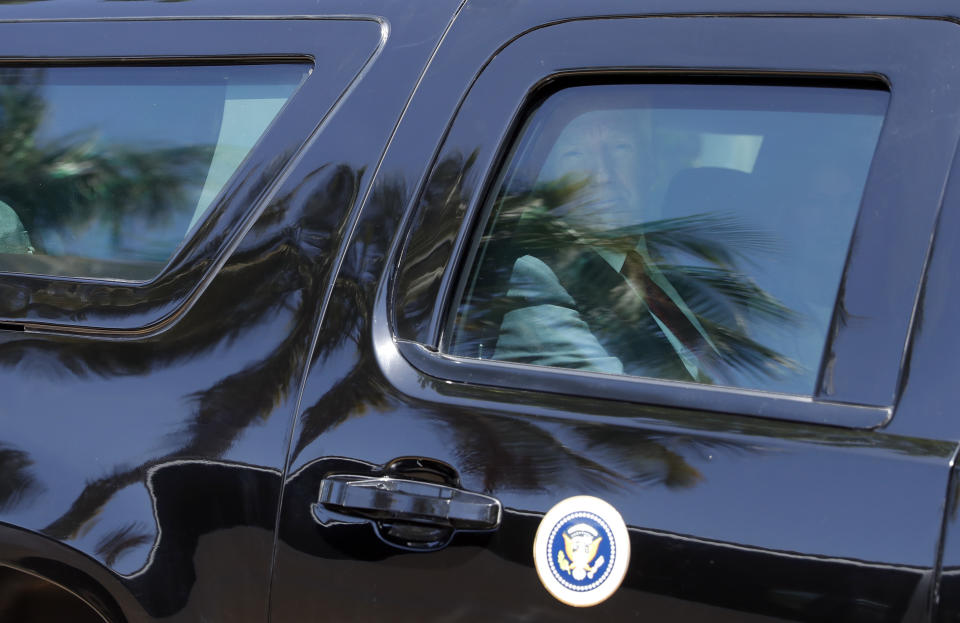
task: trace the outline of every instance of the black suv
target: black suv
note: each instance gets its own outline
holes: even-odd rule
[[[374,0],[24,1],[0,8],[0,620],[298,622],[316,620],[952,621],[960,617],[960,536],[958,532],[960,419],[953,411],[958,356],[960,192],[954,164],[960,131],[960,12],[948,2],[627,0],[445,0],[393,4]]]

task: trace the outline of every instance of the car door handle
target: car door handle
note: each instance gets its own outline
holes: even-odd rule
[[[452,528],[456,530],[493,530],[499,527],[501,519],[501,503],[493,497],[466,491],[449,486],[427,482],[387,477],[371,477],[352,475],[331,475],[321,481],[319,504],[334,510],[362,516],[384,522],[395,521],[408,521]]]

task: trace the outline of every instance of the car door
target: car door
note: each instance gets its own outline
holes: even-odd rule
[[[281,479],[290,431],[320,300],[343,221],[369,182],[409,92],[455,7],[450,4],[383,14],[371,3],[276,4],[242,8],[191,3],[149,6],[138,3],[21,3],[0,8],[0,272],[0,387],[0,620],[261,621],[265,618]]]
[[[468,3],[446,35],[405,114],[355,223],[322,319],[287,463],[271,599],[272,621],[302,620],[305,612],[336,620],[686,618],[701,620],[923,620],[932,610],[943,511],[956,441],[930,429],[912,429],[910,407],[900,402],[921,279],[960,129],[948,94],[958,76],[947,60],[960,42],[955,24],[933,19],[850,17],[831,4],[830,15],[691,14],[643,15],[614,2],[592,5],[588,16],[576,4]],[[575,124],[600,110],[630,113],[654,149],[642,169],[652,214],[633,228],[631,245],[610,247],[610,228],[591,237],[576,228],[565,198],[596,182],[543,176],[554,157],[582,158],[579,149],[558,149]],[[572,282],[530,249],[545,239],[552,251],[563,239],[597,251],[602,267],[644,265],[621,281],[644,293],[635,321],[649,328],[640,338],[565,333],[552,324],[526,345],[503,346],[551,314],[565,315],[567,327],[595,326]],[[723,268],[729,292],[752,293],[734,304],[750,307],[745,329],[720,327],[694,297],[699,282]],[[759,270],[729,260],[757,242],[781,259],[750,260]],[[633,339],[648,346],[639,364],[610,354]],[[556,513],[600,518],[593,528],[555,521]],[[588,534],[599,545],[581,559],[575,542]],[[617,555],[625,577],[586,599],[613,574]],[[620,516],[629,536],[595,528]],[[714,374],[703,351],[737,369]],[[592,219],[604,219],[618,201],[604,198]],[[508,331],[508,315],[539,307]],[[553,210],[565,219],[548,226],[536,215]],[[765,338],[796,324],[794,337]],[[667,263],[679,246],[688,263]],[[803,371],[767,375],[771,365]],[[539,352],[556,341],[568,350]]]

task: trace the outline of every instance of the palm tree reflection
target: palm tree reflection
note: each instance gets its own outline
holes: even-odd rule
[[[560,482],[580,484],[593,490],[627,487],[631,483],[656,484],[681,488],[695,486],[704,476],[686,457],[708,451],[757,452],[755,447],[728,441],[716,441],[700,435],[666,437],[640,434],[623,435],[612,429],[606,433],[590,426],[572,430],[577,445],[533,420],[526,421],[489,414],[474,414],[470,418],[458,410],[420,403],[406,413],[426,418],[448,433],[462,473],[478,479],[487,491],[548,489]],[[391,232],[381,225],[397,214],[407,194],[401,180],[378,183],[364,212],[351,253],[344,259],[321,331],[314,369],[323,370],[325,362],[351,361],[350,367],[331,369],[326,378],[334,377],[314,404],[304,410],[292,452],[293,463],[315,440],[353,418],[380,415],[406,408],[379,372],[372,345],[369,323],[373,299]],[[670,237],[670,224],[659,224],[644,233],[665,249],[671,244],[720,261],[732,257],[738,252],[725,246],[723,242],[739,241],[762,246],[765,240],[731,225],[726,240],[704,239],[710,222],[693,219],[672,226],[678,235]],[[710,273],[706,291],[730,292],[728,308],[721,308],[715,297],[703,303],[705,311],[714,305],[713,317],[738,314],[755,307],[773,317],[789,318],[789,312],[753,285],[724,273]],[[442,172],[427,189],[425,201],[440,202],[454,213],[465,205],[472,190],[463,187],[475,158],[455,157],[437,166]],[[430,275],[438,247],[450,244],[448,240],[434,238],[428,246],[408,251],[407,262],[419,266],[414,275]],[[428,278],[413,277],[399,292],[411,309],[420,305],[421,292],[429,291]],[[535,240],[550,241],[557,224],[544,221],[539,235],[526,234]],[[471,321],[481,322],[497,313],[477,304],[478,311]],[[424,378],[424,383],[441,393],[457,390]],[[604,234],[601,243],[617,248],[624,240]],[[571,191],[556,186],[543,189],[545,193]],[[749,344],[748,348],[759,350],[759,345]]]
[[[53,538],[72,539],[83,531],[112,497],[129,485],[146,482],[151,468],[183,458],[223,456],[246,429],[270,417],[293,394],[306,361],[315,324],[315,311],[335,259],[331,242],[343,233],[343,217],[356,202],[366,171],[344,164],[321,167],[288,194],[276,198],[182,322],[155,336],[121,343],[24,335],[0,349],[0,365],[14,367],[32,359],[57,363],[46,367],[55,376],[116,378],[143,375],[209,355],[283,312],[291,320],[284,337],[268,345],[257,359],[229,371],[208,387],[189,396],[190,411],[166,449],[135,466],[118,466],[113,473],[89,481],[67,509],[42,530]],[[23,73],[19,87],[0,90],[0,198],[26,209],[28,229],[40,222],[80,228],[93,215],[120,223],[120,206],[137,210],[150,218],[161,218],[183,186],[173,179],[207,156],[203,149],[176,152],[93,154],[83,141],[52,147],[21,140],[36,128],[39,113],[29,71]],[[465,472],[479,479],[488,490],[547,488],[563,476],[593,487],[620,487],[626,482],[660,483],[670,487],[692,487],[704,477],[684,455],[712,444],[700,437],[665,439],[654,435],[604,436],[595,429],[573,430],[578,446],[535,422],[520,423],[488,415],[471,418],[457,410],[417,404],[417,412],[448,430]],[[304,410],[292,452],[295,458],[314,440],[349,419],[406,407],[381,376],[372,349],[370,325],[374,296],[409,191],[401,179],[381,179],[365,208],[341,267],[313,355],[316,374],[337,378]],[[611,233],[574,232],[571,243],[620,249],[643,236],[653,256],[666,258],[675,249],[702,260],[699,265],[663,265],[730,365],[770,375],[790,363],[747,336],[744,317],[752,313],[772,321],[790,321],[792,313],[734,269],[742,247],[762,244],[762,238],[721,217],[697,216],[650,223],[635,231]],[[439,167],[449,172],[428,189],[426,201],[447,205],[455,215],[473,194],[466,185],[474,157],[444,161]],[[38,490],[23,453],[2,448],[0,458],[7,489],[0,489],[0,508],[6,508]],[[137,526],[125,525],[110,531],[97,546],[98,555],[111,561],[146,539]],[[525,244],[540,244],[569,227],[549,218],[528,221]],[[490,294],[487,308],[472,299],[468,325],[483,325],[494,315],[498,297]],[[574,193],[570,183],[537,189],[545,205]],[[412,262],[444,256],[442,245],[413,254]],[[250,295],[250,284],[270,284],[270,296]],[[508,201],[505,214],[520,210],[521,197]],[[78,301],[77,306],[109,307],[112,302]],[[731,451],[754,451],[736,443],[720,444]],[[274,172],[267,170],[257,188],[270,184]],[[154,168],[154,159],[165,160],[168,168]]]
[[[306,361],[315,323],[315,312],[334,261],[329,242],[342,233],[343,217],[357,201],[365,171],[345,165],[320,167],[292,191],[275,199],[182,322],[153,337],[116,342],[23,335],[0,350],[0,364],[13,367],[32,361],[56,362],[42,367],[49,375],[75,378],[140,376],[207,356],[282,313],[291,321],[283,337],[265,347],[256,359],[226,371],[215,383],[188,396],[189,413],[161,451],[134,465],[117,465],[111,473],[91,479],[60,515],[41,529],[52,538],[75,540],[97,519],[108,502],[128,486],[146,483],[152,468],[186,458],[223,457],[245,430],[270,417],[293,395]],[[56,146],[23,139],[36,129],[43,110],[36,98],[38,74],[18,73],[18,86],[0,90],[0,198],[21,209],[28,229],[44,226],[83,228],[93,218],[121,225],[125,209],[162,220],[197,163],[210,156],[203,150],[96,153],[81,139]],[[625,481],[657,482],[676,488],[693,486],[703,477],[678,448],[651,436],[639,441],[596,440],[592,431],[577,432],[586,448],[576,448],[540,425],[489,417],[465,418],[459,413],[431,405],[419,411],[449,432],[465,472],[479,478],[490,491],[506,488],[537,489],[552,486],[560,475],[595,488],[621,487]],[[373,192],[342,265],[321,331],[314,363],[321,370],[327,361],[352,362],[336,368],[340,376],[303,414],[293,453],[300,454],[313,440],[348,419],[403,406],[379,374],[370,339],[370,308],[408,190],[400,179],[381,181]],[[0,461],[5,477],[0,485],[0,509],[7,510],[40,491],[25,453],[2,447]],[[152,540],[152,529],[135,523],[111,526],[94,546],[95,554],[109,565]],[[458,211],[470,193],[462,186],[475,159],[466,158],[444,164],[452,173],[428,194],[431,201],[445,201]],[[270,284],[270,296],[250,296],[249,284]],[[109,307],[112,302],[77,301],[78,313],[93,306]],[[269,183],[274,172],[267,170],[258,189]]]
[[[699,360],[700,372],[692,377],[699,382],[737,384],[738,375],[775,378],[799,369],[795,362],[753,337],[761,326],[782,328],[800,323],[800,316],[762,288],[740,268],[742,263],[773,254],[776,247],[773,237],[743,223],[736,215],[707,212],[618,227],[593,226],[584,219],[569,219],[567,215],[590,210],[583,192],[593,184],[567,176],[529,191],[501,197],[491,230],[483,237],[467,297],[461,305],[452,352],[469,356],[487,356],[494,351],[505,315],[518,307],[517,297],[508,291],[520,287],[527,295],[541,284],[516,281],[520,256],[543,259],[579,307],[579,312],[597,338],[607,333],[622,349],[617,353],[630,373],[668,379],[691,380],[690,366],[677,355],[680,348],[688,351]],[[539,357],[544,344],[527,344],[516,361]],[[608,257],[622,258],[624,269],[610,267]],[[633,276],[626,271],[631,258],[636,258]],[[591,256],[603,268],[590,267]],[[532,312],[528,322],[540,320]]]
[[[227,452],[248,427],[266,421],[297,387],[306,359],[315,318],[313,305],[317,300],[332,258],[325,247],[300,246],[300,239],[327,239],[332,224],[324,221],[331,214],[343,213],[341,202],[352,202],[362,173],[345,166],[323,168],[289,193],[276,199],[245,244],[241,246],[191,311],[189,321],[178,323],[158,337],[140,341],[104,344],[96,341],[53,342],[46,340],[24,340],[0,352],[0,362],[11,364],[48,351],[64,365],[60,372],[80,376],[94,374],[109,377],[146,374],[166,366],[180,365],[229,343],[282,312],[292,321],[283,337],[258,359],[228,374],[209,387],[188,397],[193,410],[180,429],[166,440],[173,449],[133,467],[118,468],[113,474],[89,482],[68,509],[44,528],[44,533],[64,540],[74,538],[117,492],[132,484],[145,482],[151,469],[178,459],[198,457],[217,458]],[[271,284],[271,296],[250,296],[249,284]],[[309,215],[296,220],[311,227],[297,230],[287,227],[293,210]]]
[[[99,540],[96,546],[96,553],[108,567],[113,567],[116,561],[127,551],[150,543],[154,540],[151,534],[152,530],[141,524],[134,522],[111,531]]]
[[[4,444],[0,444],[0,511],[6,512],[15,508],[30,500],[42,491],[43,487],[30,472],[33,462],[25,452]]]
[[[104,143],[97,127],[64,135],[44,138],[43,131],[49,115],[44,90],[48,79],[44,68],[0,68],[0,199],[15,210],[39,258],[6,258],[13,269],[50,274],[82,274],[89,276],[140,278],[152,276],[176,245],[176,233],[182,234],[196,203],[196,196],[204,182],[215,148],[211,143],[180,146]],[[69,264],[58,263],[53,256],[70,254],[69,247],[61,248],[64,240],[78,240],[86,236],[91,239],[80,247],[92,252],[91,258],[123,259],[133,263],[128,267],[84,262],[87,256],[72,257]],[[159,233],[173,227],[169,244],[158,238],[148,246],[130,235],[137,228]],[[86,274],[90,271],[105,270],[105,274]]]

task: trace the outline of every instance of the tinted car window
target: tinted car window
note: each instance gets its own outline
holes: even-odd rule
[[[889,95],[875,89],[756,85],[633,84],[581,86],[561,90],[545,100],[527,117],[490,197],[484,234],[476,242],[447,349],[452,355],[803,394],[812,394],[855,221]]]
[[[156,275],[192,227],[200,220],[275,116],[310,70],[304,63],[279,65],[94,67],[21,67],[0,69],[0,270],[38,274],[142,280]]]

